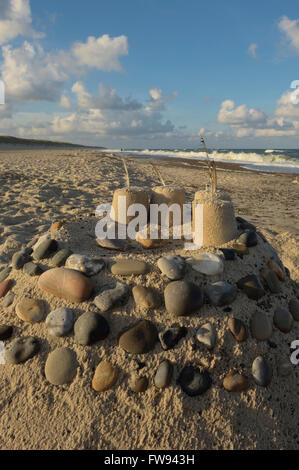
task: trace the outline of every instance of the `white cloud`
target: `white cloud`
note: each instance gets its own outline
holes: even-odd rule
[[[292,20],[287,17],[288,16],[283,16],[280,20],[278,24],[280,31],[284,33],[287,40],[290,46],[292,46],[298,53],[299,51],[299,19]]]
[[[60,101],[60,106],[66,109],[70,109],[71,107],[71,103],[69,99],[66,95],[62,95]]]
[[[255,60],[258,60],[258,57],[256,52],[258,47],[259,46],[255,43],[253,43],[249,45],[248,50],[249,55]]]
[[[31,26],[32,20],[31,16],[31,12],[29,0],[0,0],[0,12],[1,16],[0,23],[0,44],[4,44],[11,40],[20,35],[24,36],[39,37],[43,36],[43,35],[34,31]]]
[[[244,127],[249,126],[253,124],[260,124],[266,122],[266,115],[264,112],[252,108],[248,109],[246,105],[242,105],[235,107],[234,101],[230,100],[226,100],[222,102],[221,108],[218,115],[218,120],[220,123],[227,124],[233,126],[239,126]]]
[[[154,89],[150,89],[149,93],[152,100],[157,101],[162,99],[163,93],[161,89],[159,88],[152,88]]]
[[[118,37],[112,38],[106,34],[98,38],[88,36],[87,43],[77,42],[72,46],[72,53],[77,60],[79,64],[95,68],[99,70],[110,71],[121,71],[122,67],[119,60],[119,57],[128,55],[128,42],[127,37],[123,35]]]

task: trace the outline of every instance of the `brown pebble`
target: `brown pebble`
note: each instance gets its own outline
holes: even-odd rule
[[[57,297],[66,299],[72,302],[79,303],[89,299],[93,292],[94,288],[91,280],[79,272],[71,269],[61,268],[55,268],[47,271],[40,276],[38,283],[38,287],[47,292]]]
[[[275,273],[280,281],[285,282],[286,280],[286,274],[281,268],[274,260],[270,259],[267,264],[270,270]]]
[[[95,391],[100,392],[106,391],[110,389],[116,382],[118,373],[116,368],[106,361],[102,361],[96,369],[92,382],[92,386]]]
[[[15,310],[18,317],[25,322],[31,323],[35,323],[39,322],[43,319],[45,311],[45,307],[43,302],[28,298],[24,298],[17,304]]]
[[[234,369],[230,370],[223,380],[223,386],[227,391],[234,392],[240,392],[244,391],[248,389],[249,385],[248,381],[246,377],[240,374]]]
[[[136,393],[143,393],[147,390],[148,386],[148,381],[147,377],[136,377],[132,379],[131,386],[131,390]]]
[[[9,291],[12,288],[13,282],[11,279],[8,279],[0,283],[0,298],[3,298]]]
[[[243,342],[247,339],[248,335],[247,331],[246,326],[242,321],[236,318],[230,318],[228,321],[228,326],[231,333],[238,342]]]
[[[141,286],[135,286],[132,291],[134,299],[136,305],[147,309],[153,309],[158,308],[161,304],[161,299],[158,293],[152,289]]]

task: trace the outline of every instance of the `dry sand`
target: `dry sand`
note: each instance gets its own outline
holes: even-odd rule
[[[32,335],[42,339],[41,353],[23,365],[15,366],[0,365],[0,430],[0,449],[295,449],[299,448],[299,424],[298,395],[299,365],[293,368],[292,376],[285,378],[277,377],[277,362],[290,356],[289,342],[299,338],[299,323],[288,335],[275,330],[271,340],[277,344],[277,349],[270,348],[267,343],[258,343],[251,338],[246,343],[236,344],[227,331],[228,314],[221,309],[204,306],[198,315],[178,320],[170,318],[163,308],[149,312],[136,308],[132,298],[127,305],[106,314],[112,333],[103,343],[90,347],[77,346],[72,335],[63,339],[53,339],[48,336],[44,323],[33,325],[24,324],[15,314],[14,306],[4,310],[0,302],[0,322],[15,325],[14,337]],[[109,156],[88,150],[29,150],[0,152],[1,211],[0,216],[0,268],[10,261],[12,254],[38,234],[43,234],[55,220],[68,219],[63,229],[53,235],[62,244],[67,243],[75,253],[103,256],[109,261],[124,256],[102,250],[95,245],[94,231],[96,220],[93,215],[98,203],[111,202],[114,190],[124,185],[125,179],[122,163]],[[282,296],[271,296],[272,306],[268,313],[272,314],[276,305],[286,305],[287,298],[299,294],[298,199],[298,184],[292,184],[293,177],[258,174],[223,165],[219,172],[218,183],[232,198],[236,213],[254,223],[276,249],[285,266],[289,268],[293,281],[286,282]],[[189,327],[188,336],[173,350],[164,352],[158,343],[153,352],[136,358],[117,347],[117,337],[122,329],[140,318],[148,318],[156,324],[159,331],[175,323]],[[249,376],[253,359],[263,353],[273,366],[274,376],[271,385],[265,389],[255,386],[251,377],[248,393],[230,394],[221,388],[222,377],[234,366]],[[188,202],[192,201],[195,190],[204,188],[208,178],[206,168],[197,162],[163,160],[159,163],[166,183],[185,186]],[[49,351],[61,346],[68,346],[76,352],[80,367],[76,378],[70,386],[53,387],[44,378],[44,365]],[[178,373],[187,362],[208,367],[213,379],[213,386],[204,396],[193,398],[186,396],[176,384]],[[37,286],[37,279],[28,278],[21,272],[13,271],[10,277],[16,281],[13,291],[17,300],[25,296],[46,300],[48,312],[63,305],[73,307],[76,317],[85,311],[97,309],[89,302],[74,306],[44,293]],[[223,279],[233,282],[259,268],[271,254],[261,243],[245,258],[226,265]],[[95,367],[105,357],[119,369],[118,383],[108,392],[98,394],[91,389],[91,381]],[[164,252],[160,250],[147,252],[141,250],[130,255],[153,263],[151,274],[125,279],[130,286],[137,284],[156,287],[162,292],[167,283],[156,267],[156,261]],[[151,166],[141,159],[129,165],[132,185],[150,188],[159,184]],[[215,349],[210,353],[200,346],[194,351],[195,334],[199,326],[210,320],[217,328],[218,341]],[[158,365],[165,357],[174,363],[175,371],[171,386],[162,392],[157,392],[152,384],[152,378]],[[256,304],[239,293],[231,312],[248,323]],[[129,380],[134,373],[148,376],[151,381],[150,389],[140,396],[130,391]],[[107,270],[94,278],[95,285],[100,285],[112,276]],[[189,272],[186,276],[202,285],[206,282],[203,276]],[[180,243],[165,249],[168,253],[181,253]],[[138,371],[138,361],[145,363],[145,367]]]

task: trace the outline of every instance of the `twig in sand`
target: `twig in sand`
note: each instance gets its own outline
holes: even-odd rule
[[[128,170],[127,163],[125,160],[125,158],[122,158],[123,163],[126,175],[127,185],[128,190],[130,187],[130,181],[129,174]]]
[[[157,166],[153,163],[151,163],[152,166],[154,170],[161,182],[163,186],[166,186],[165,182],[162,176],[160,171]]]
[[[216,192],[217,184],[217,174],[216,165],[214,161],[213,160],[211,165],[211,163],[206,145],[204,138],[201,138],[201,143],[203,144],[205,153],[206,153],[207,161],[209,171],[209,175],[210,189],[212,193]]]

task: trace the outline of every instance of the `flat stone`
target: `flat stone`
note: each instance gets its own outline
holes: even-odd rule
[[[274,272],[277,276],[280,281],[285,282],[286,280],[286,274],[284,270],[279,266],[277,262],[272,259],[270,259],[267,264],[270,270]]]
[[[6,295],[6,296],[3,300],[2,306],[5,308],[9,307],[14,302],[15,294],[8,294],[10,295]]]
[[[57,297],[66,299],[71,302],[79,303],[89,299],[93,292],[94,288],[92,283],[89,279],[79,272],[77,271],[64,268],[54,268],[43,273],[38,280],[38,287],[43,290]]]
[[[4,269],[0,271],[0,282],[2,282],[7,279],[7,278],[10,274],[12,269],[11,267],[5,267]]]
[[[0,325],[0,341],[3,341],[8,339],[12,336],[13,332],[13,327],[9,325]]]
[[[79,344],[84,346],[88,346],[100,341],[104,340],[108,336],[110,329],[107,320],[101,315],[97,313],[93,312],[86,312],[80,316],[74,325],[75,341]]]
[[[264,268],[260,270],[260,273],[261,277],[266,285],[266,287],[269,289],[271,293],[277,294],[281,292],[281,286],[279,280],[277,276],[274,271],[273,273],[270,269]]]
[[[101,247],[109,250],[122,251],[126,251],[131,248],[131,247],[130,243],[126,240],[118,239],[111,239],[105,238],[107,239],[96,239],[96,241],[97,245]]]
[[[96,369],[92,382],[92,386],[95,391],[99,392],[103,392],[108,390],[116,383],[118,375],[117,369],[108,362],[103,360]]]
[[[38,245],[38,247],[34,249],[33,256],[34,259],[38,261],[46,258],[50,257],[50,255],[57,251],[58,247],[58,244],[56,240],[49,239],[45,239],[42,243]]]
[[[194,257],[187,261],[192,267],[192,269],[208,276],[215,276],[223,273],[224,268],[224,264],[223,259],[219,256],[215,254],[211,253],[202,253]]]
[[[38,339],[31,337],[25,337],[16,339],[11,345],[10,348],[6,350],[5,355],[5,361],[10,364],[16,365],[25,362],[33,357],[39,352],[40,346]]]
[[[148,264],[146,262],[134,259],[121,259],[116,262],[111,268],[111,270],[112,274],[117,275],[123,276],[132,275],[141,275],[146,274],[149,272],[150,268]]]
[[[32,277],[39,276],[43,273],[43,269],[39,265],[32,262],[29,262],[25,264],[23,268],[24,273]]]
[[[25,322],[31,323],[35,323],[39,322],[43,319],[45,312],[45,306],[43,301],[33,300],[35,299],[23,298],[16,306],[16,313],[19,318]]]
[[[289,300],[289,310],[293,317],[296,322],[298,322],[299,320],[299,300],[295,298],[293,298]]]
[[[223,306],[231,304],[235,300],[237,296],[237,288],[229,283],[223,281],[219,281],[208,286],[205,291],[206,296],[210,304],[214,306]]]
[[[0,284],[0,299],[4,297],[9,291],[12,287],[13,285],[13,281],[10,279],[3,281]]]
[[[180,374],[177,382],[181,387],[184,392],[189,396],[192,397],[204,394],[212,385],[212,381],[208,371],[197,368],[191,365],[189,365],[184,367]]]
[[[251,331],[253,338],[254,338],[260,341],[264,341],[269,339],[272,335],[272,324],[269,318],[264,312],[260,311],[256,311],[252,316],[251,321]]]
[[[184,276],[186,264],[185,259],[180,256],[174,255],[176,256],[173,256],[163,257],[159,259],[157,265],[160,270],[168,279],[173,280],[179,280],[183,278]]]
[[[125,332],[120,336],[119,341],[119,346],[127,352],[133,354],[142,354],[150,352],[154,347],[158,338],[157,330],[154,324],[147,320],[142,320],[136,324],[136,325]]]
[[[159,339],[163,349],[168,350],[173,348],[177,345],[180,340],[186,336],[188,331],[187,328],[183,327],[172,327],[161,333],[159,333]]]
[[[12,267],[17,270],[19,270],[23,268],[25,264],[31,261],[32,248],[25,248],[25,249],[21,251],[14,254],[12,258]]]
[[[159,293],[155,290],[154,289],[141,286],[135,286],[132,291],[134,299],[135,302],[137,306],[148,309],[155,309],[160,307],[161,305],[161,299]]]
[[[261,283],[259,279],[256,275],[249,275],[237,281],[237,287],[244,292],[247,296],[249,298],[253,300],[258,300],[265,295],[265,292]]]
[[[62,385],[71,383],[74,379],[76,377],[78,364],[75,352],[67,348],[59,348],[50,353],[47,359],[45,366],[45,374],[46,378],[51,384],[56,385]]]
[[[198,341],[208,347],[208,349],[213,349],[215,345],[216,341],[216,331],[214,326],[210,323],[206,323],[197,331],[197,335],[196,336]]]
[[[272,377],[272,368],[270,364],[261,356],[258,356],[254,361],[252,365],[252,374],[256,384],[262,387],[266,387],[270,384]]]
[[[247,329],[246,326],[243,321],[240,320],[236,318],[230,318],[228,321],[228,326],[231,333],[236,340],[236,341],[240,342],[244,342],[248,337]]]
[[[55,254],[51,260],[51,266],[56,267],[61,267],[65,265],[67,259],[72,255],[72,251],[68,249],[64,249],[60,250]]]
[[[235,370],[233,369],[226,375],[223,381],[223,386],[227,391],[232,392],[240,392],[245,391],[249,388],[249,384],[247,378],[244,376],[240,374]]]
[[[99,294],[95,297],[94,302],[96,306],[101,312],[105,312],[111,309],[115,306],[123,301],[127,298],[129,291],[129,287],[125,284],[120,282],[116,282],[116,284],[112,285],[111,284],[103,286]]]
[[[162,389],[166,388],[170,383],[171,381],[172,376],[173,368],[171,364],[168,360],[164,360],[159,366],[156,372],[154,379],[154,383],[157,388]]]
[[[131,380],[131,384],[130,387],[133,392],[138,393],[144,393],[148,388],[148,381],[147,377],[135,377]]]
[[[237,240],[237,244],[238,243],[247,247],[253,247],[257,245],[258,243],[258,237],[255,230],[245,230],[247,231],[243,232]]]
[[[275,311],[273,320],[275,325],[278,329],[284,333],[288,333],[292,330],[294,322],[293,316],[291,314],[287,309],[280,307],[278,307]]]
[[[194,284],[183,280],[184,281],[174,281],[169,284],[166,288],[164,292],[165,304],[167,312],[177,317],[181,316],[185,316],[193,314],[201,308],[203,304],[203,296],[202,292],[200,288]]]
[[[79,271],[89,277],[96,275],[101,271],[102,271],[105,266],[104,260],[100,259],[93,259],[88,256],[81,255],[77,254],[72,254],[67,260],[65,266],[66,268]]]
[[[44,241],[51,240],[51,234],[47,232],[47,233],[44,234],[40,236],[37,240],[33,246],[32,244],[33,251],[37,249]],[[36,240],[36,239],[37,238],[33,239]]]
[[[237,256],[237,254],[235,250],[233,249],[220,248],[219,250],[223,253],[224,259],[230,261],[236,260]]]
[[[48,315],[45,323],[49,333],[51,336],[62,337],[68,334],[72,330],[74,323],[74,319],[72,310],[67,308],[62,307],[54,311],[53,311]]]

